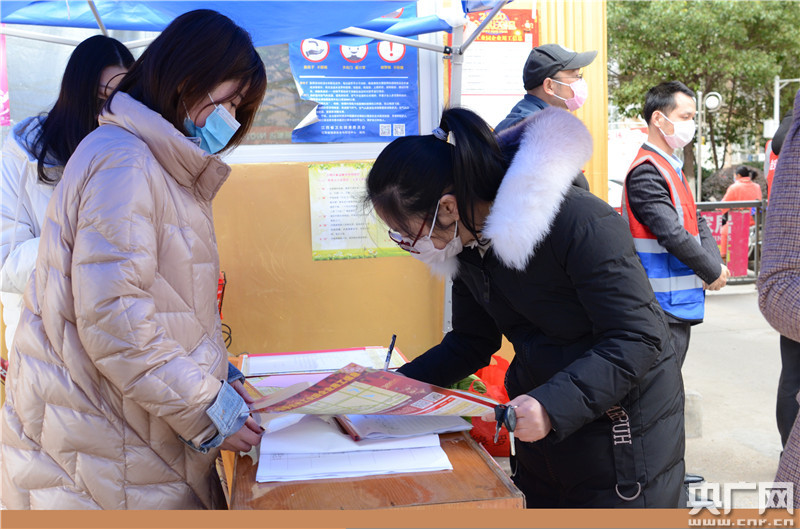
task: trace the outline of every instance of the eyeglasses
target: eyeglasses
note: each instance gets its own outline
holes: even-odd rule
[[[390,229],[388,230],[388,234],[391,240],[397,244],[402,249],[408,252],[417,254],[420,253],[414,246],[421,236],[427,222],[430,217],[430,213],[428,213],[423,220],[422,224],[418,232],[414,238],[410,243],[403,237],[403,235]]]

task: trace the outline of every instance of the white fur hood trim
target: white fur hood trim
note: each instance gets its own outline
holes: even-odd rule
[[[574,179],[591,156],[593,147],[591,134],[580,120],[565,110],[549,107],[529,117],[524,123],[518,150],[500,186],[483,231],[483,236],[491,240],[495,253],[503,264],[513,269],[524,270],[535,253],[537,246],[550,232],[551,225]]]

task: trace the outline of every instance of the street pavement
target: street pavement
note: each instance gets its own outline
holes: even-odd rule
[[[683,369],[684,385],[687,395],[687,428],[686,467],[688,472],[702,475],[710,483],[768,482],[774,479],[781,451],[781,445],[775,418],[775,402],[780,369],[779,335],[765,320],[759,310],[755,285],[735,285],[707,295],[705,321],[693,327],[689,349]],[[733,507],[758,507],[757,496],[754,492],[733,492]],[[700,433],[695,422],[697,414],[700,419]],[[698,432],[700,437],[691,437]]]

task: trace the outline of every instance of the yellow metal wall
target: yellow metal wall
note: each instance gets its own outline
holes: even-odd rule
[[[213,204],[222,269],[226,272],[228,282],[223,301],[223,321],[233,328],[233,342],[230,350],[236,354],[246,351],[256,353],[353,347],[388,344],[393,333],[398,334],[397,347],[408,357],[416,356],[442,339],[443,283],[430,277],[424,265],[409,257],[312,262],[307,163],[237,165]]]
[[[608,133],[607,43],[606,0],[538,0],[537,7],[539,16],[540,44],[557,43],[577,51],[598,50],[598,56],[591,65],[584,69],[584,75],[589,87],[589,97],[586,104],[575,113],[588,127],[594,139],[594,155],[585,168],[585,173],[594,194],[607,201],[608,157],[607,143]]]

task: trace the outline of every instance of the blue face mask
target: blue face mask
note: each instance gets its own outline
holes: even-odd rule
[[[197,127],[191,119],[187,116],[184,122],[184,127],[193,141],[198,142],[199,147],[213,155],[222,150],[228,143],[241,125],[224,107],[215,103],[209,93],[209,97],[216,106],[215,110],[206,118],[205,126]]]

